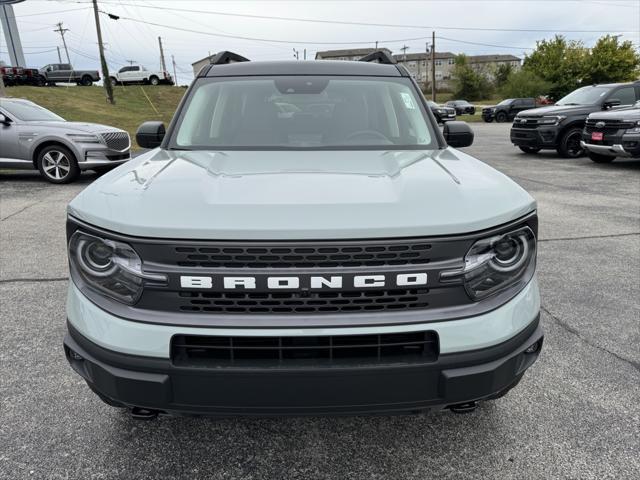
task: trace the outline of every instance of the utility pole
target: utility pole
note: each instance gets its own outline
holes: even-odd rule
[[[130,66],[134,64],[135,63],[137,62],[134,60],[126,60],[130,65]]]
[[[176,72],[176,64],[175,59],[173,53],[171,56],[173,68],[174,78],[174,84],[175,86],[179,86]]]
[[[304,52],[304,54],[303,59],[306,60],[307,58],[307,51],[305,47]]]
[[[62,63],[62,59],[60,49],[58,45],[57,48],[56,46],[59,62],[60,63]]]
[[[403,51],[403,61],[406,62],[406,50],[410,49],[409,48],[409,47],[405,45],[401,48],[399,49]]]
[[[109,73],[108,67],[105,56],[101,30],[97,0],[92,0],[93,5],[96,28],[100,58],[103,77],[103,83],[107,96],[108,102],[115,105],[115,101],[113,93],[113,88]]]
[[[378,49],[378,41],[375,42],[375,48],[377,52]]]
[[[297,59],[295,60],[299,60],[299,51],[294,48],[293,49],[293,53],[294,51],[293,57]]]
[[[432,90],[432,101],[436,103],[436,87],[435,64],[435,31],[433,31],[432,34],[431,52],[431,56],[432,84],[431,86]]]
[[[58,28],[52,31],[60,33],[64,47],[67,59],[67,61],[69,64],[71,63],[64,35],[65,35],[65,33],[69,31],[69,29],[63,28],[63,24],[64,23],[60,22],[56,24]]]
[[[162,40],[160,36],[158,38],[160,53],[161,68],[163,72],[167,72],[166,67],[164,53],[162,44]]]

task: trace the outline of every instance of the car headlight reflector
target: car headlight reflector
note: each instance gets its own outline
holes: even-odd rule
[[[165,283],[167,279],[166,275],[152,274],[142,272],[142,261],[132,247],[122,242],[98,237],[77,230],[72,236],[69,242],[69,261],[84,282],[92,289],[104,295],[126,304],[135,304],[142,294],[144,279]]]
[[[98,143],[102,143],[99,137],[95,135],[91,134],[67,134],[70,140],[76,143],[92,143],[90,144]]]
[[[545,116],[541,117],[538,121],[538,124],[543,125],[557,125],[561,122],[567,117],[563,116],[559,115],[561,116]]]
[[[536,239],[530,227],[523,227],[513,231],[479,240],[472,246],[466,255],[463,273],[465,287],[469,295],[475,300],[479,300],[507,288],[521,280],[527,271],[534,271],[528,267],[535,264],[536,254]]]

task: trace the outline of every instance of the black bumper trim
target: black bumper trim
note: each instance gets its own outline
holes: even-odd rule
[[[290,368],[233,368],[211,369],[175,367],[169,359],[134,356],[108,350],[88,340],[69,324],[64,343],[65,354],[73,369],[85,379],[90,388],[110,404],[129,408],[138,407],[176,414],[237,415],[300,415],[410,412],[444,408],[451,405],[498,397],[515,385],[538,357],[543,338],[543,332],[538,318],[511,339],[498,345],[479,350],[441,355],[436,362],[386,365],[363,365],[352,367]],[[539,343],[537,350],[531,354],[524,351],[534,343]]]

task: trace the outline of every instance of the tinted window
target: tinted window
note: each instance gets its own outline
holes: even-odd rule
[[[118,73],[123,73],[127,71],[128,71],[128,67],[122,67],[119,71]]]
[[[611,87],[597,86],[588,86],[577,89],[558,101],[556,105],[593,105],[601,103],[605,96],[611,91]]]
[[[136,66],[132,67],[130,67],[130,71],[139,71],[140,69],[140,67]]]
[[[635,89],[632,87],[626,87],[619,89],[614,92],[609,96],[608,100],[615,99],[620,100],[620,105],[631,105],[635,103],[636,98],[635,93]]]
[[[499,105],[497,106],[506,106],[511,104],[514,100],[512,99],[506,99],[497,104]]]
[[[70,64],[61,64],[60,66],[59,64],[59,69],[62,70],[72,70],[72,68]]]
[[[220,78],[200,79],[183,110],[170,143],[173,147],[239,149],[270,147],[275,149],[300,148],[316,149],[327,148],[359,148],[387,149],[391,146],[397,148],[434,148],[434,134],[425,116],[422,103],[408,78],[279,76],[254,78]]]
[[[1,107],[19,120],[24,121],[64,121],[64,119],[40,106],[31,102],[23,101],[9,101],[0,99],[0,107]]]

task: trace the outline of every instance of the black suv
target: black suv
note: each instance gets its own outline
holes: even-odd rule
[[[600,112],[589,115],[583,132],[581,146],[586,149],[589,157],[596,163],[609,163],[617,157],[631,157],[640,158],[640,100],[630,109]]]
[[[454,108],[457,115],[469,114],[474,115],[476,111],[476,107],[465,100],[452,100],[445,102],[445,106]]]
[[[441,106],[436,103],[432,101],[427,101],[428,106],[439,124],[443,124],[448,121],[456,120],[456,112],[454,108]]]
[[[580,143],[582,136],[582,130],[588,115],[592,113],[620,106],[632,106],[640,97],[640,80],[632,83],[602,84],[582,87],[565,96],[554,105],[521,112],[514,120],[510,135],[511,141],[525,153],[536,153],[542,149],[556,149],[561,156],[567,158],[575,158],[584,155],[584,150]]]
[[[499,123],[513,120],[517,114],[523,111],[535,108],[536,106],[534,98],[515,98],[511,99],[506,99],[494,106],[486,107],[482,109],[482,117],[484,121],[489,123],[494,120]]]

